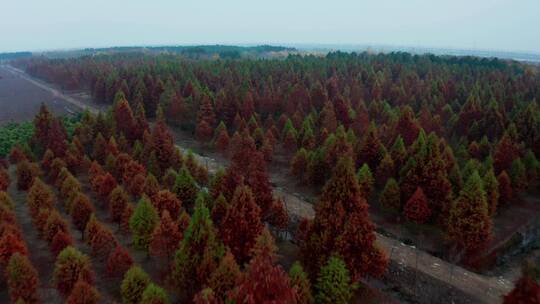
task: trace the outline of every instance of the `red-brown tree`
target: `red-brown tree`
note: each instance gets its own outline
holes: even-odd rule
[[[55,235],[49,245],[50,249],[52,253],[55,257],[62,251],[67,247],[73,245],[73,240],[70,234],[66,232],[59,230]]]
[[[529,265],[525,264],[522,270],[522,275],[516,282],[513,290],[508,294],[504,296],[504,304],[536,304],[540,303],[540,284],[537,279],[535,273],[535,269]]]
[[[178,228],[177,223],[173,221],[168,211],[164,210],[161,214],[161,218],[159,224],[154,230],[151,237],[150,248],[150,254],[154,256],[161,257],[167,257],[168,261],[172,257],[175,251],[178,247],[181,240],[182,235]]]
[[[53,280],[59,292],[64,296],[68,296],[72,291],[77,281],[82,280],[91,285],[95,282],[95,274],[92,268],[89,258],[71,246],[63,250],[57,257],[53,274]]]
[[[68,226],[67,222],[63,219],[61,215],[55,210],[53,210],[50,214],[46,222],[44,230],[44,236],[45,240],[49,243],[51,243],[55,235],[60,231],[62,231],[66,233],[69,233]]]
[[[165,211],[169,211],[168,212],[171,218],[177,219],[180,213],[181,209],[181,203],[177,196],[173,193],[168,190],[162,190],[157,193],[152,201],[153,205],[157,210],[160,215]]]
[[[429,208],[428,202],[426,197],[421,187],[418,187],[414,193],[409,199],[406,203],[403,211],[406,218],[411,221],[418,223],[425,223],[429,218],[431,214],[431,210]]]
[[[294,303],[297,296],[296,290],[292,287],[288,276],[281,267],[275,265],[276,256],[275,255],[276,249],[273,239],[268,231],[265,229],[257,240],[257,243],[253,250],[254,257],[248,265],[245,273],[243,273],[237,281],[237,286],[227,295],[230,299],[239,303]]]
[[[113,221],[120,224],[126,206],[129,202],[129,198],[127,194],[122,186],[118,186],[110,193],[108,203],[109,209],[109,213]]]
[[[356,281],[363,276],[379,276],[383,273],[387,263],[387,259],[384,254],[375,244],[374,228],[367,211],[367,203],[361,195],[361,191],[355,176],[351,158],[344,158],[339,161],[333,173],[332,177],[326,184],[315,209],[316,213],[315,218],[311,224],[307,225],[306,235],[301,250],[304,264],[311,275],[315,276],[333,253],[342,255]]]
[[[95,212],[95,208],[86,195],[82,193],[78,193],[75,198],[72,204],[70,213],[71,215],[72,222],[77,229],[82,232],[82,237],[84,240],[84,231],[86,227],[88,221],[91,215]]]
[[[242,185],[236,189],[225,217],[220,228],[220,233],[224,243],[230,248],[237,261],[242,264],[248,261],[251,250],[255,244],[257,238],[263,229],[263,225],[261,221],[261,210],[255,202],[254,197],[250,188]]]
[[[15,253],[11,257],[7,266],[5,273],[10,299],[12,303],[20,303],[17,301],[23,301],[23,303],[34,304],[39,302],[39,297],[38,293],[39,281],[38,273],[27,257],[19,253]]]
[[[28,250],[24,240],[22,240],[20,233],[16,233],[13,231],[5,231],[0,238],[0,267],[5,267],[8,263],[11,257],[16,253],[23,255],[28,255]]]
[[[130,254],[128,250],[123,247],[118,245],[109,255],[106,262],[106,271],[109,276],[114,277],[123,277],[126,272],[130,269],[134,262],[134,261]]]
[[[66,301],[67,304],[97,304],[101,301],[101,296],[95,287],[84,280],[79,279],[75,284],[69,296]]]

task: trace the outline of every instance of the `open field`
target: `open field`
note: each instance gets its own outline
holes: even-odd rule
[[[3,64],[0,68],[0,101],[0,126],[10,122],[20,122],[32,119],[39,109],[40,103],[45,103],[52,112],[59,115],[71,115],[80,111],[80,109],[74,105],[65,101],[64,97],[37,86],[14,72]]]

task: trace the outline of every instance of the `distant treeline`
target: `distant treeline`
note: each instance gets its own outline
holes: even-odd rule
[[[27,58],[32,56],[32,53],[30,52],[12,52],[10,53],[0,53],[0,60],[9,60],[14,59]]]
[[[193,46],[159,46],[151,47],[139,46],[121,47],[99,48],[88,48],[76,50],[62,51],[56,51],[46,52],[42,54],[49,58],[64,58],[88,56],[108,54],[116,54],[120,53],[124,54],[133,53],[161,54],[166,53],[178,55],[193,59],[217,58],[228,59],[236,59],[249,57],[254,58],[268,57],[277,52],[298,52],[295,48],[279,46],[264,45],[256,46],[243,46],[221,45],[197,45]]]

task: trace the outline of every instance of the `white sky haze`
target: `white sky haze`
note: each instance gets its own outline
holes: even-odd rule
[[[337,44],[388,45],[533,52],[540,53],[540,0],[375,0],[335,0],[331,1],[283,0],[262,1],[234,0],[222,1],[196,0],[84,0],[0,0],[0,52],[73,48],[141,45],[218,44]]]

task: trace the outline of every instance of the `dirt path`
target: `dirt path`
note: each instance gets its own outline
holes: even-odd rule
[[[501,277],[492,277],[477,274],[438,258],[392,238],[376,233],[378,244],[386,251],[396,269],[392,273],[408,268],[428,276],[473,297],[482,303],[502,303],[502,296],[512,289],[513,283],[506,280]],[[313,218],[315,214],[313,206],[309,201],[314,201],[315,197],[309,197],[309,194],[291,193],[287,190],[289,181],[283,179],[282,175],[275,172],[270,172],[270,178],[274,188],[274,195],[283,198],[287,209],[293,219],[302,217]],[[215,153],[209,153],[207,157],[196,153],[199,145],[193,140],[188,139],[177,140],[177,145],[185,154],[190,148],[198,161],[206,166],[211,173],[228,165],[228,160]],[[420,289],[414,292],[422,292]],[[452,303],[451,299],[446,303]],[[417,289],[413,285],[412,289]]]
[[[27,193],[22,191],[17,190],[16,181],[15,166],[11,166],[9,171],[10,177],[12,181],[8,189],[8,193],[15,203],[15,213],[18,223],[24,234],[24,238],[30,252],[30,260],[38,272],[40,281],[39,294],[42,303],[62,303],[63,300],[53,283],[53,275],[54,265],[56,258],[52,254],[46,241],[40,238],[37,231],[32,222],[26,202]],[[2,299],[0,297],[0,302],[5,303],[9,302],[8,298]]]
[[[416,295],[426,291],[421,289],[417,291],[416,282],[417,274],[421,274],[435,281],[439,281],[461,293],[465,294],[476,300],[472,303],[502,303],[502,296],[512,290],[513,284],[501,277],[494,277],[476,274],[465,269],[447,262],[411,246],[406,245],[396,240],[377,233],[378,244],[386,251],[390,258],[394,269],[391,274],[397,273],[401,269],[406,269],[409,273],[413,271],[415,284],[413,288]],[[294,219],[302,217],[313,218],[314,214],[313,205],[307,201],[313,201],[314,197],[306,197],[299,194],[288,192],[286,182],[282,177],[272,173],[270,177],[274,186],[274,195],[278,196],[283,198],[289,213]],[[72,97],[63,94],[49,85],[33,79],[20,70],[9,67],[27,80],[56,94],[67,101],[79,106],[83,109],[87,109],[94,113],[100,111],[96,107],[81,102]],[[211,153],[211,157],[195,154],[195,156],[201,163],[206,165],[210,172],[215,172],[218,168],[227,166],[228,160]],[[176,142],[181,150],[192,149],[196,151],[198,146],[194,140],[184,140]],[[445,298],[440,303],[452,303],[455,299]]]

